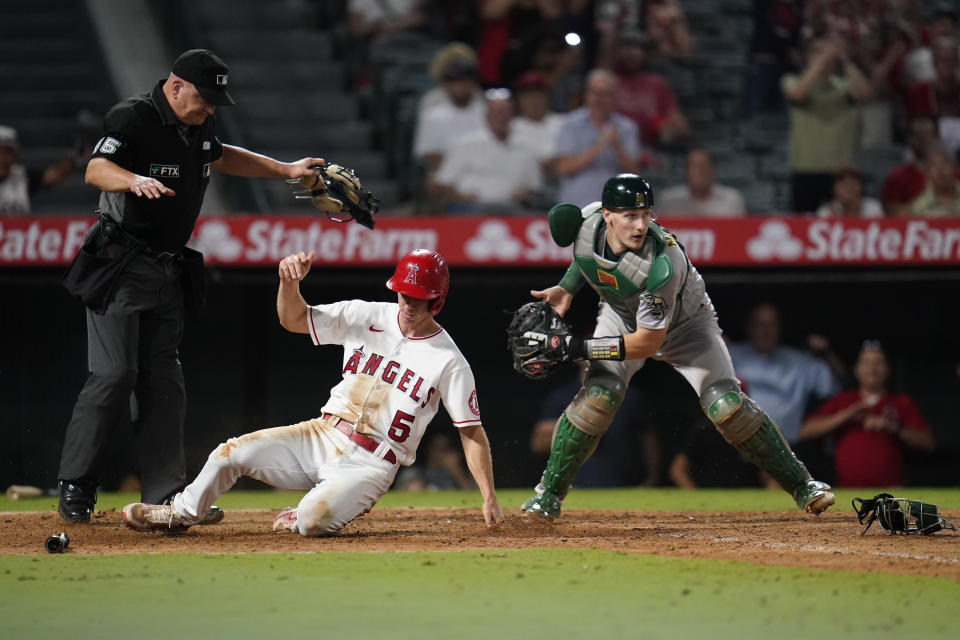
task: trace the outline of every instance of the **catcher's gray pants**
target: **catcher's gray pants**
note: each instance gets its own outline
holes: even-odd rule
[[[114,427],[131,408],[131,392],[135,392],[136,407],[139,418],[136,422],[143,502],[159,503],[181,489],[185,482],[185,465],[183,449],[183,427],[186,400],[184,382],[177,351],[182,338],[184,309],[179,262],[140,255],[133,258],[120,278],[114,298],[102,316],[86,310],[89,375],[79,395],[66,431],[58,477],[67,480],[96,481],[98,464]]]
[[[735,378],[734,368],[715,315],[712,306],[706,305],[695,313],[684,317],[674,325],[667,329],[666,338],[654,358],[668,363],[688,381],[699,397],[707,386],[722,378]],[[645,359],[620,361],[595,360],[589,362],[584,385],[589,386],[590,378],[613,375],[619,377],[624,389],[633,375],[643,367]],[[629,328],[615,311],[605,302],[601,302],[594,337],[611,336],[629,333]]]

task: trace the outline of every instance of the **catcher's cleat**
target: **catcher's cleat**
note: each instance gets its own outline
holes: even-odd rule
[[[552,521],[560,517],[561,509],[561,499],[548,491],[541,493],[536,493],[525,501],[521,508],[525,515],[536,515]]]
[[[224,511],[219,507],[214,505],[210,507],[204,515],[196,524],[199,525],[210,525],[217,524],[224,519]]]
[[[297,532],[297,512],[296,508],[287,508],[279,513],[273,520],[272,528],[274,532],[282,532],[287,531],[295,533]]]
[[[816,480],[809,479],[794,492],[794,497],[799,508],[815,515],[819,515],[836,502],[834,495],[830,490],[832,488],[827,484]]]
[[[190,525],[185,523],[183,518],[175,511],[172,505],[156,505],[144,503],[133,503],[125,506],[121,513],[123,520],[129,528],[141,532],[157,531],[180,532],[185,531]]]
[[[60,480],[58,485],[59,497],[58,511],[63,520],[76,523],[89,522],[96,502],[97,494],[95,485],[90,483],[78,482],[66,480]]]

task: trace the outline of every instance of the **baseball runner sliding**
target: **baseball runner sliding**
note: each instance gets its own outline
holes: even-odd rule
[[[333,388],[319,416],[294,425],[263,430],[229,439],[214,450],[195,480],[176,496],[171,505],[129,504],[121,512],[126,525],[138,531],[183,529],[196,523],[214,501],[244,475],[280,488],[308,490],[298,506],[281,512],[274,520],[273,529],[314,537],[335,534],[356,517],[371,509],[392,484],[400,465],[412,465],[419,442],[442,401],[460,435],[467,463],[482,495],[482,514],[488,527],[503,519],[494,488],[489,445],[482,423],[472,369],[448,333],[435,321],[449,290],[449,272],[443,257],[434,251],[416,250],[403,257],[386,286],[397,294],[397,303],[351,300],[309,307],[300,294],[299,283],[309,273],[315,253],[286,256],[279,264],[278,316],[283,327],[292,332],[308,334],[315,345],[343,344],[342,381]]]
[[[557,286],[530,293],[543,302],[529,303],[517,311],[507,332],[516,370],[530,377],[543,377],[561,362],[588,360],[583,387],[565,410],[556,427],[551,453],[535,494],[521,506],[525,512],[551,519],[560,516],[561,504],[578,469],[592,453],[620,405],[629,380],[650,357],[670,363],[697,392],[703,410],[724,438],[750,461],[770,474],[794,499],[799,508],[818,515],[836,501],[827,484],[814,480],[792,451],[774,421],[740,389],[705,283],[674,237],[654,221],[654,193],[647,181],[634,174],[619,174],[605,182],[601,200],[581,208],[570,204],[558,204],[548,213],[552,236],[559,246],[574,245],[574,260]],[[585,339],[572,335],[562,318],[574,296],[586,283],[596,291],[601,299],[594,337]]]

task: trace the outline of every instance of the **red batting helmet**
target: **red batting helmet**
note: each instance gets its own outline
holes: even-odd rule
[[[435,314],[441,310],[449,289],[449,270],[443,257],[437,252],[425,249],[418,249],[408,253],[401,258],[392,277],[386,283],[387,288],[414,298],[434,301],[430,307],[431,313]]]

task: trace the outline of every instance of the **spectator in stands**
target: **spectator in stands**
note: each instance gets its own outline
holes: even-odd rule
[[[514,93],[517,114],[511,124],[511,139],[519,146],[524,147],[532,151],[545,170],[552,170],[552,160],[555,155],[554,149],[556,137],[563,120],[561,115],[550,111],[546,80],[540,72],[529,71],[518,78],[514,85]]]
[[[832,200],[823,204],[816,212],[817,217],[864,217],[871,218],[882,217],[884,213],[883,207],[879,201],[873,198],[863,196],[863,174],[853,165],[840,168],[834,175]]]
[[[646,0],[643,4],[643,30],[650,35],[652,40],[650,54],[659,57],[686,60],[694,53],[694,42],[689,31],[684,13],[678,0]]]
[[[578,17],[588,8],[588,0],[477,0],[481,22],[478,50],[480,78],[486,86],[501,86],[510,84],[522,70],[516,68],[517,52],[525,49],[524,38],[541,26],[556,31],[563,24],[579,24]]]
[[[680,111],[674,94],[666,80],[660,75],[646,69],[645,64],[646,52],[654,42],[643,32],[633,30],[619,34],[614,50],[613,66],[618,82],[614,106],[618,112],[630,118],[638,127],[644,146],[668,145],[689,135],[691,126]]]
[[[796,68],[800,57],[800,38],[802,22],[802,0],[754,0],[753,5],[753,33],[749,49],[744,92],[744,108],[747,116],[770,111],[779,111],[784,105],[784,98],[781,86],[781,76]]]
[[[867,100],[871,94],[870,84],[846,53],[844,43],[835,38],[817,37],[807,41],[805,48],[806,64],[800,74],[787,74],[783,79],[783,91],[790,105],[791,126],[789,140],[789,162],[792,172],[792,207],[794,212],[812,212],[831,197],[833,173],[842,166],[852,164],[854,147],[853,103]]]
[[[529,71],[536,71],[542,75],[546,83],[550,108],[553,112],[564,113],[581,106],[583,100],[583,75],[580,69],[584,61],[581,52],[584,47],[580,45],[569,45],[565,40],[563,34],[556,29],[541,27],[525,35],[518,50],[506,61],[503,76],[508,83],[515,82],[518,77]]]
[[[923,192],[909,205],[909,214],[923,216],[955,216],[960,215],[960,181],[957,177],[957,167],[953,155],[942,147],[933,147],[927,152],[926,171],[926,185]]]
[[[642,387],[632,384],[609,428],[595,450],[577,473],[576,485],[580,487],[656,486],[660,470],[660,449],[656,431],[650,419],[649,401]],[[530,447],[532,452],[538,454],[550,454],[555,427],[560,416],[566,408],[570,398],[577,394],[582,385],[581,376],[573,375],[568,382],[550,391],[541,407],[540,414],[531,434]]]
[[[779,310],[772,303],[760,303],[751,310],[747,327],[747,342],[730,345],[729,350],[737,375],[750,387],[750,395],[775,421],[791,445],[799,441],[803,420],[810,406],[836,393],[839,389],[837,379],[843,377],[843,365],[833,353],[827,340],[821,336],[809,336],[808,343],[816,357],[780,343],[781,327]]]
[[[883,58],[889,44],[889,32],[898,16],[893,3],[873,0],[804,0],[804,30],[807,36],[829,36],[845,43],[847,56],[862,70],[869,70]]]
[[[445,46],[435,54],[430,64],[428,72],[436,85],[424,93],[420,98],[418,104],[418,117],[432,107],[439,104],[445,104],[452,108],[456,106],[451,98],[451,94],[444,85],[444,78],[447,72],[447,67],[453,62],[459,60],[476,65],[476,52],[469,46],[461,42],[454,42]],[[470,101],[482,104],[483,92],[477,83],[473,83]]]
[[[954,155],[960,150],[960,55],[956,38],[950,37],[941,37],[932,43],[932,51],[935,73],[934,81],[915,84],[908,92],[905,103],[907,116],[927,115],[936,119],[942,144]]]
[[[354,37],[367,40],[371,40],[382,35],[418,28],[424,23],[423,6],[423,0],[348,0],[347,8],[348,14],[348,25],[351,33]]]
[[[893,109],[889,96],[892,92],[890,77],[897,75],[892,71],[899,66],[913,39],[907,31],[913,30],[912,26],[904,24],[899,0],[892,2],[869,0],[804,0],[805,29],[809,34],[826,35],[843,43],[848,57],[870,82],[871,96],[858,100],[854,108],[856,145],[865,149],[889,146],[892,142]]]
[[[685,489],[733,487],[757,487],[762,485],[761,475],[755,466],[745,460],[735,448],[729,446],[714,426],[706,418],[702,418],[692,425],[685,441],[674,456],[669,467],[669,477],[675,486]]]
[[[20,149],[17,131],[11,127],[0,124],[0,216],[24,216],[30,214],[30,197],[40,189],[51,187],[67,178],[79,164],[72,151],[57,162],[44,169],[31,170],[18,162]]]
[[[836,437],[834,457],[836,487],[887,487],[903,485],[903,449],[908,448],[926,452],[934,451],[934,440],[932,432],[910,397],[904,394],[889,393],[885,385],[891,371],[886,356],[878,341],[865,341],[853,369],[858,389],[839,393],[831,398],[804,422],[801,433],[803,438],[814,438],[832,434]]]
[[[438,167],[444,154],[460,136],[483,128],[485,107],[482,98],[476,98],[477,81],[475,64],[467,59],[455,58],[443,68],[442,75],[443,89],[450,101],[436,104],[419,114],[414,137],[414,155],[426,165],[427,169],[431,171]]]
[[[465,465],[462,451],[456,448],[450,434],[445,431],[435,431],[429,435],[423,448],[424,454],[414,465],[402,468],[397,477],[393,488],[408,491],[470,490],[477,488]]]
[[[584,107],[576,110],[566,116],[556,139],[556,171],[560,178],[560,188],[558,200],[582,206],[594,201],[606,180],[612,175],[623,172],[638,172],[640,167],[638,160],[640,149],[637,127],[632,121],[614,111],[614,102],[617,84],[616,76],[604,69],[595,69],[587,75]]]
[[[541,170],[536,157],[529,149],[516,144],[511,135],[511,122],[513,111],[510,91],[504,89],[494,89],[486,91],[486,127],[462,136],[450,147],[434,177],[428,183],[428,193],[448,213],[470,214],[477,213],[495,213],[508,214],[522,212],[526,203],[542,186]]]
[[[740,191],[734,188],[714,183],[715,173],[711,155],[705,149],[695,148],[688,152],[686,163],[686,183],[667,188],[658,196],[655,208],[658,214],[723,217],[746,215],[745,201]]]
[[[882,193],[883,204],[887,215],[896,216],[907,214],[909,205],[923,192],[926,182],[924,166],[928,149],[938,141],[935,120],[927,115],[915,115],[908,120],[906,134],[906,144],[909,155],[908,161],[892,170],[886,177],[883,184]]]
[[[954,0],[941,0],[935,3],[921,33],[923,43],[909,51],[903,62],[903,84],[908,88],[920,83],[928,83],[934,81],[936,75],[932,48],[929,44],[943,38],[957,38],[957,10]]]
[[[622,30],[641,29],[641,17],[640,4],[634,0],[603,0],[596,3],[593,22],[595,30],[600,34],[600,38],[610,43],[614,43],[616,34]]]

